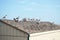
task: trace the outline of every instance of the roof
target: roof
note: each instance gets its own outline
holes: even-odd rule
[[[41,32],[54,30],[59,30],[60,28],[60,26],[50,22],[38,22],[40,23],[33,21],[35,22],[31,21],[22,22],[24,21],[15,22],[14,20],[2,20],[2,21],[15,27],[26,32],[30,34],[33,33]]]

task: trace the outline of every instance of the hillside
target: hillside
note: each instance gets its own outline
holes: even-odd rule
[[[59,30],[60,28],[60,26],[50,22],[46,22],[38,21],[40,22],[34,21],[25,21],[27,20],[23,21],[19,21],[17,22],[14,20],[10,20],[4,19],[6,20],[1,20],[7,23],[16,27],[27,32],[28,33],[32,33],[41,32],[53,30]]]

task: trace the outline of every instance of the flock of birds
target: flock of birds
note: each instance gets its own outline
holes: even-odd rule
[[[41,20],[39,19],[31,19],[27,18],[29,19],[23,18],[23,21],[28,21],[26,20],[31,21],[35,21],[39,22]],[[19,20],[19,16],[15,18],[12,19],[16,21],[14,22],[18,22]],[[7,15],[6,15],[2,17],[4,18],[2,19],[6,19]]]

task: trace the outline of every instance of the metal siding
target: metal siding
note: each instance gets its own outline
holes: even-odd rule
[[[27,40],[27,37],[15,37],[5,36],[1,36],[1,39],[0,40]]]
[[[1,22],[0,23],[0,40],[27,40],[28,35],[25,33],[16,29],[9,26]],[[2,24],[4,25],[1,25]]]

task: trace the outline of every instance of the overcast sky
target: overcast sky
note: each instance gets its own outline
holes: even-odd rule
[[[49,21],[54,22],[58,24],[60,24],[60,0],[0,0],[0,19],[5,15],[7,15],[7,19],[13,19],[15,17],[19,16],[21,18],[27,17],[28,18],[37,18],[41,20],[42,21]]]

